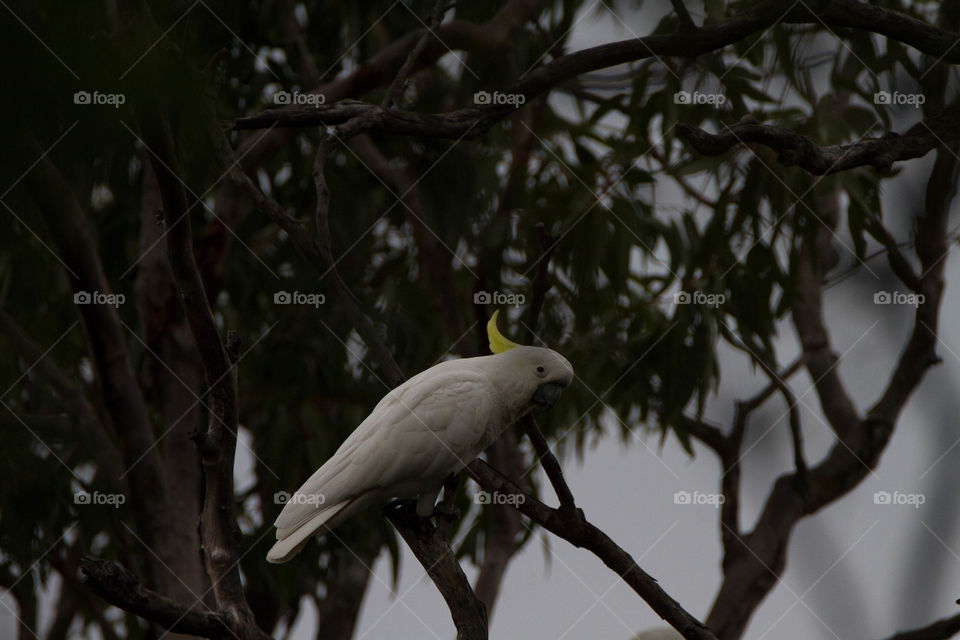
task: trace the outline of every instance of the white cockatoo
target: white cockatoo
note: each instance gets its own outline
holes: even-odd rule
[[[369,505],[385,503],[388,499],[417,497],[417,515],[430,517],[444,480],[470,463],[510,425],[535,407],[550,408],[559,400],[562,390],[571,383],[574,373],[569,361],[551,349],[517,345],[498,332],[496,311],[486,327],[493,355],[445,361],[423,371],[388,393],[331,457],[291,496],[276,521],[277,541],[266,556],[271,563],[287,562],[314,536],[330,530]]]

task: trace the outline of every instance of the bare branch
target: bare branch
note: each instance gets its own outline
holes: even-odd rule
[[[908,631],[899,632],[887,639],[890,640],[945,640],[952,637],[960,632],[960,613],[950,617],[939,620],[925,627],[915,629]]]
[[[869,225],[868,229],[871,235],[884,245],[886,250],[889,264],[892,270],[909,289],[919,293],[921,288],[920,278],[914,271],[907,259],[900,250],[900,246],[880,220],[876,220],[874,224]]]
[[[521,420],[525,431],[534,447],[540,463],[547,475],[560,501],[560,510],[566,512],[576,512],[577,509],[574,498],[563,476],[562,469],[539,428],[532,414],[527,414]]]
[[[476,597],[445,536],[441,535],[430,520],[418,517],[411,503],[400,503],[399,506],[385,508],[384,513],[393,524],[421,563],[447,603],[457,629],[457,640],[487,640],[487,623],[486,610],[482,602]],[[445,497],[449,494],[445,488]]]
[[[81,573],[84,581],[95,593],[109,603],[160,625],[168,631],[204,637],[213,640],[235,640],[236,636],[222,616],[212,612],[187,608],[162,595],[144,587],[133,573],[119,564],[94,557],[84,557],[81,561]],[[252,637],[261,640],[273,640],[266,634],[262,632]],[[193,606],[203,606],[199,602]]]
[[[394,105],[404,89],[410,73],[430,38],[438,29],[443,16],[446,0],[437,0],[431,15],[429,27],[425,29],[416,44],[407,57],[387,91],[381,106],[387,108]]]
[[[817,175],[831,174],[863,166],[871,166],[884,173],[889,173],[894,162],[921,157],[944,144],[960,138],[960,105],[953,105],[939,114],[927,118],[915,124],[903,134],[888,133],[882,137],[863,139],[849,145],[820,146],[808,137],[782,127],[761,124],[749,116],[734,125],[726,125],[721,132],[714,134],[693,126],[681,123],[676,126],[677,133],[699,153],[710,156],[720,155],[739,145],[748,144],[761,144],[777,152],[779,162],[785,166],[797,166]]]
[[[490,492],[508,493],[525,496],[525,500],[515,508],[544,528],[578,547],[586,548],[599,558],[651,606],[654,611],[689,640],[717,640],[708,628],[686,611],[658,585],[657,581],[642,570],[630,555],[599,529],[587,521],[579,508],[572,512],[552,509],[535,498],[525,494],[520,487],[481,460],[476,460],[467,465],[467,471],[476,482]]]
[[[496,52],[510,43],[510,37],[516,29],[539,13],[541,3],[537,0],[508,0],[489,21],[479,24],[461,20],[454,20],[441,24],[436,31],[436,37],[429,39],[423,52],[418,56],[413,71],[427,67],[452,50],[479,52]],[[408,33],[387,45],[351,73],[316,87],[313,92],[324,96],[328,105],[347,98],[359,96],[394,79],[399,69],[425,30],[417,30]],[[257,166],[286,143],[291,137],[290,132],[278,129],[262,137],[247,138],[237,151],[243,171],[252,174]]]
[[[671,0],[671,3],[680,21],[681,28],[689,31],[697,29],[697,27],[693,20],[689,11],[686,7],[683,0]]]
[[[689,434],[699,440],[722,458],[726,449],[728,448],[726,437],[718,426],[709,423],[702,419],[697,419],[687,416],[683,416],[684,426]]]

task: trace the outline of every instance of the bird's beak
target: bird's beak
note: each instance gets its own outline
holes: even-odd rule
[[[539,386],[533,395],[531,401],[538,406],[547,409],[551,408],[556,404],[560,397],[563,389],[562,385],[555,383],[546,383]]]

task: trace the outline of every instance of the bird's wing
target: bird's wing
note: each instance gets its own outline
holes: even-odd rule
[[[479,452],[477,448],[495,415],[497,406],[492,385],[487,377],[465,366],[454,366],[464,361],[451,361],[419,374],[385,396],[372,412],[344,442],[334,455],[311,476],[290,499],[276,521],[278,542],[293,537],[304,541],[350,503],[360,497],[378,493],[388,496],[397,485],[442,477],[460,468]]]

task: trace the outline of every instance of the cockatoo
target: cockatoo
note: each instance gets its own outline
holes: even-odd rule
[[[423,371],[388,393],[331,457],[291,496],[276,521],[277,541],[266,556],[271,563],[288,562],[313,536],[329,531],[364,508],[394,498],[417,498],[417,513],[422,517],[430,516],[444,480],[470,463],[510,425],[535,407],[551,408],[574,377],[572,366],[563,356],[551,349],[517,345],[499,333],[496,311],[486,327],[493,355],[445,361]]]

